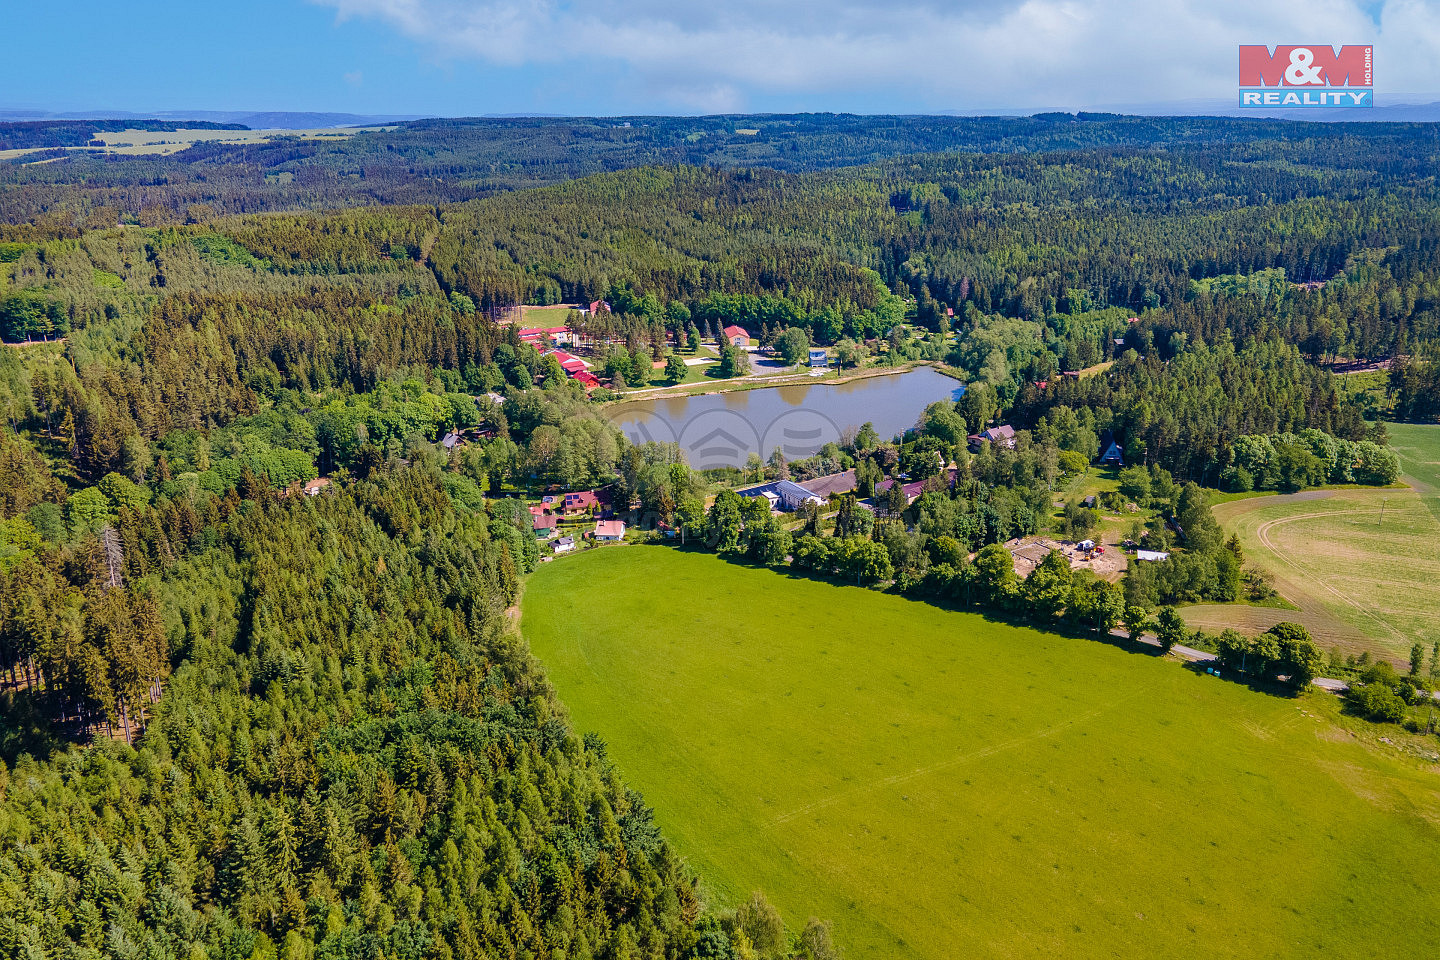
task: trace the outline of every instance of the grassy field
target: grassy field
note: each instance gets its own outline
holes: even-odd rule
[[[136,129],[96,132],[94,138],[105,143],[105,147],[74,147],[66,149],[87,152],[130,155],[166,155],[183,151],[198,142],[210,141],[231,144],[246,144],[267,142],[278,137],[338,141],[354,136],[361,128],[332,128],[268,130],[227,130],[182,128],[174,131],[148,131]],[[12,159],[51,148],[31,148],[0,151],[0,161]],[[365,129],[393,129],[392,127]]]
[[[1108,644],[1016,628],[874,592],[799,579],[656,545],[596,550],[545,565],[527,583],[523,630],[581,729],[601,732],[623,774],[655,805],[662,829],[698,870],[713,900],[731,903],[762,888],[796,929],[810,914],[829,918],[849,957],[1154,957],[1411,956],[1419,945],[1440,943],[1440,774],[1394,748],[1356,739],[1336,717],[1337,701],[1327,697],[1279,699]]]
[[[1337,646],[1345,651],[1381,653],[1396,663],[1407,663],[1411,645],[1418,640],[1427,648],[1440,637],[1435,611],[1440,609],[1440,446],[1440,426],[1395,425],[1390,427],[1392,446],[1400,457],[1406,481],[1414,489],[1344,489],[1235,500],[1217,504],[1213,511],[1226,530],[1239,534],[1248,562],[1272,574],[1280,594],[1300,609],[1298,613],[1221,605],[1202,605],[1184,610],[1190,625],[1215,630],[1228,626],[1259,632],[1282,618],[1304,623],[1326,647]]]

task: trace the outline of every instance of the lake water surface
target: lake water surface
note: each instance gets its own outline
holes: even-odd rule
[[[914,426],[926,406],[938,400],[957,400],[964,392],[963,384],[926,366],[906,372],[837,384],[817,383],[752,389],[738,392],[627,402],[608,409],[607,415],[633,442],[679,442],[694,469],[743,465],[752,452],[767,460],[777,446],[789,461],[815,455],[827,442],[838,442],[843,432],[869,421],[882,438],[890,438]]]

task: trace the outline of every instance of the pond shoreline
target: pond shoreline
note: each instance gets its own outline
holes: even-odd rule
[[[652,387],[625,393],[600,403],[602,409],[626,403],[687,397],[697,397],[787,386],[816,385],[839,385],[872,378],[904,374],[923,367],[928,367],[943,375],[963,384],[967,383],[962,372],[937,361],[920,360],[893,367],[875,367],[859,369],[837,377],[812,377],[807,373],[764,375],[754,375],[721,381],[724,385],[701,383],[679,384],[667,387]]]

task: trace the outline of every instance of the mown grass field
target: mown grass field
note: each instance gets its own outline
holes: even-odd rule
[[[1046,634],[861,589],[799,579],[659,546],[623,546],[589,552],[542,566],[527,584],[522,628],[581,730],[601,732],[622,772],[651,802],[668,837],[699,871],[713,900],[731,903],[762,888],[796,929],[811,915],[829,918],[849,957],[1403,957],[1440,943],[1440,771],[1388,749],[1359,742],[1336,719],[1337,701],[1321,696],[1292,700],[1269,696],[1101,641]]]
[[[1256,632],[1283,618],[1304,623],[1326,647],[1336,646],[1345,651],[1381,653],[1397,663],[1407,663],[1411,645],[1418,640],[1428,649],[1440,636],[1440,623],[1434,615],[1440,608],[1440,426],[1389,425],[1391,440],[1411,489],[1343,489],[1234,500],[1216,505],[1213,512],[1226,530],[1239,535],[1248,562],[1270,572],[1280,593],[1299,609],[1299,613],[1220,605],[1187,608],[1184,612],[1189,624],[1215,630],[1230,625]]]

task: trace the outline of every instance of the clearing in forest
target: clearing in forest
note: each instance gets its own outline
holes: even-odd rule
[[[1382,654],[1397,664],[1407,664],[1411,647],[1418,640],[1427,652],[1440,635],[1435,611],[1440,610],[1440,426],[1389,425],[1391,440],[1411,489],[1343,489],[1237,500],[1215,506],[1214,514],[1228,533],[1238,533],[1248,563],[1272,574],[1279,594],[1299,608],[1298,612],[1245,606],[1203,605],[1184,610],[1189,625],[1214,630],[1230,626],[1257,632],[1282,619],[1303,622],[1325,647],[1340,647],[1344,652]]]
[[[627,546],[592,551],[544,565],[527,583],[522,628],[581,731],[599,731],[623,774],[656,808],[659,825],[698,871],[712,900],[731,904],[762,888],[797,930],[811,914],[828,919],[851,957],[1228,957],[1411,956],[1417,944],[1440,942],[1434,892],[1440,885],[1440,776],[1389,746],[1360,742],[1337,713],[1338,700],[1318,694],[1294,700],[1260,693],[1112,643],[1021,628],[868,590],[797,578],[667,546]]]

